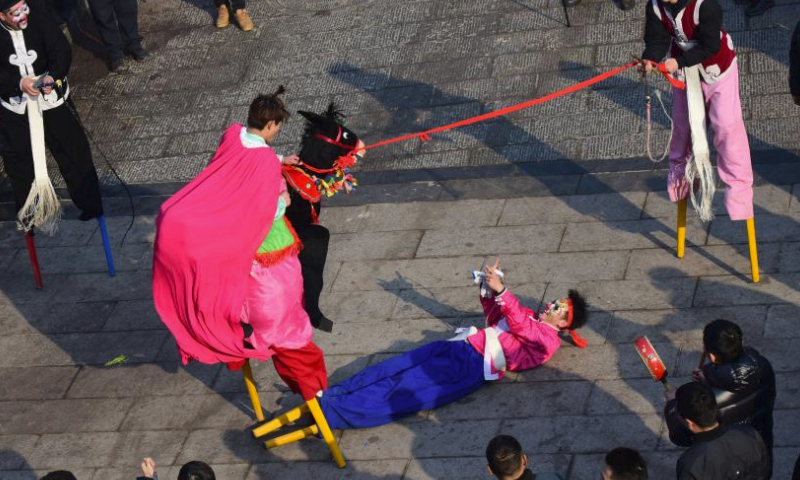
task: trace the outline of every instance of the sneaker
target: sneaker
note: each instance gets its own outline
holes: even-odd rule
[[[122,57],[114,57],[116,58],[112,58],[109,62],[109,68],[110,72],[117,72],[120,68],[122,65],[123,60]]]
[[[218,7],[218,14],[216,22],[216,27],[221,29],[226,27],[230,25],[230,13],[227,5],[223,4]]]
[[[242,31],[246,32],[250,31],[254,29],[254,24],[248,14],[246,10],[242,9],[236,11],[235,15],[237,23]]]

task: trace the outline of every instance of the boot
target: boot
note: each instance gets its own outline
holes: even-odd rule
[[[253,22],[249,16],[246,10],[240,9],[235,12],[235,17],[238,24],[241,30],[245,32],[253,30],[254,26]]]
[[[223,4],[218,7],[218,16],[216,22],[216,27],[221,29],[229,26],[230,22],[230,14],[227,5]]]

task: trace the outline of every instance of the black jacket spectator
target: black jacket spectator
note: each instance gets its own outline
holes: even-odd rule
[[[744,425],[737,425],[728,427],[718,427],[709,431],[698,433],[695,437],[693,446],[679,458],[676,468],[678,480],[764,480],[768,478],[769,464],[766,448],[760,437],[752,427]]]
[[[719,410],[719,418],[721,425],[750,424],[758,431],[767,447],[771,452],[773,441],[773,421],[772,414],[776,395],[775,377],[771,364],[753,348],[745,347],[741,355],[735,360],[729,363],[717,365],[709,363],[703,367],[703,373],[707,384],[712,387]],[[679,420],[674,399],[666,404],[665,413],[670,439],[675,445],[690,446],[693,442],[693,435]]]
[[[790,91],[796,104],[800,106],[800,23],[799,21],[794,30],[791,41],[789,55],[790,67],[789,69],[790,73],[789,77]]]

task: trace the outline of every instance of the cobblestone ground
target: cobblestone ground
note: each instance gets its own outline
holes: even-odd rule
[[[667,362],[676,384],[685,381],[699,357],[702,326],[713,318],[725,317],[742,325],[748,342],[770,358],[778,375],[775,480],[787,479],[800,447],[800,375],[795,344],[800,334],[800,171],[797,167],[797,115],[786,87],[788,38],[800,14],[798,3],[781,2],[763,17],[746,21],[741,8],[725,0],[727,26],[739,48],[743,100],[757,165],[756,210],[762,283],[750,284],[744,224],[730,221],[717,200],[717,218],[708,226],[690,217],[686,258],[674,258],[674,210],[663,193],[664,172],[641,159],[644,140],[640,85],[632,72],[589,90],[495,122],[441,135],[421,147],[412,143],[369,153],[357,195],[332,199],[322,218],[333,233],[323,308],[337,323],[333,334],[316,333],[334,382],[372,363],[482,321],[476,293],[466,274],[486,258],[500,254],[510,287],[533,308],[573,286],[585,292],[593,308],[584,351],[566,344],[546,366],[488,385],[461,402],[384,427],[337,434],[349,467],[338,471],[322,441],[311,439],[267,452],[248,432],[253,420],[241,377],[219,366],[179,365],[173,341],[153,311],[150,282],[155,212],[166,196],[202,169],[226,124],[242,120],[254,93],[286,84],[292,109],[321,109],[334,99],[349,113],[348,124],[368,142],[434,126],[548,93],[625,62],[641,49],[642,11],[622,12],[612,2],[588,0],[570,12],[573,27],[567,29],[558,1],[475,1],[269,0],[249,5],[258,29],[250,33],[212,28],[212,3],[153,0],[140,4],[141,25],[153,58],[142,64],[127,62],[120,74],[108,75],[89,43],[77,51],[73,69],[74,95],[91,133],[132,188],[138,216],[124,240],[129,204],[101,165],[118,274],[108,278],[95,224],[66,220],[56,237],[36,236],[46,289],[36,292],[23,243],[12,222],[0,223],[0,479],[31,480],[50,468],[71,468],[81,480],[132,479],[137,473],[138,458],[153,454],[165,480],[176,478],[178,465],[198,458],[213,464],[220,479],[320,478],[405,479],[487,478],[482,450],[494,433],[511,433],[520,439],[536,471],[554,471],[571,480],[596,480],[605,451],[622,444],[642,450],[656,479],[674,478],[674,464],[681,451],[668,443],[661,416],[662,388],[648,378],[631,344],[636,336],[647,334]],[[299,398],[287,393],[269,364],[255,367],[262,402],[271,414],[298,404]],[[293,152],[301,125],[295,118],[283,133],[279,151]],[[656,145],[666,142],[668,121],[656,113]],[[128,363],[108,368],[104,363],[123,353]]]

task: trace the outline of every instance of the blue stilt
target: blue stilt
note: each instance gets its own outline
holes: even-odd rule
[[[98,219],[99,224],[106,258],[107,262],[108,270],[110,276],[115,276],[116,272],[109,239],[108,234],[107,228],[104,216],[99,216]]]

